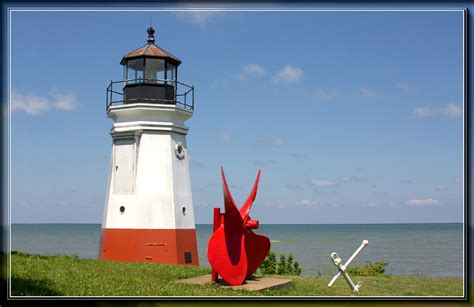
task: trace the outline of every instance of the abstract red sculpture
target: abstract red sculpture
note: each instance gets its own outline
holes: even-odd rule
[[[257,177],[250,194],[239,211],[229,190],[222,167],[221,172],[223,184],[224,196],[225,213],[221,214],[218,208],[215,209],[214,224],[214,231],[208,242],[208,249],[207,256],[213,270],[213,280],[216,281],[216,274],[220,275],[224,281],[231,285],[241,285],[247,277],[255,273],[258,268],[268,254],[270,249],[270,241],[267,237],[255,234],[252,229],[259,229],[259,221],[250,219],[249,212],[256,196],[260,175],[260,169],[258,172]]]

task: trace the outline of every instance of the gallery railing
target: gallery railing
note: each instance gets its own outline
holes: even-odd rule
[[[172,104],[192,111],[194,110],[194,87],[178,81],[177,80],[157,79],[149,79],[139,78],[137,79],[131,79],[119,81],[111,81],[106,91],[106,111],[108,111],[111,106],[118,105],[142,102],[147,103]],[[149,97],[130,98],[124,99],[124,89],[128,86],[126,85],[138,85],[151,86],[155,85],[160,86],[166,85],[174,88],[174,94],[172,95],[174,99],[157,98]]]

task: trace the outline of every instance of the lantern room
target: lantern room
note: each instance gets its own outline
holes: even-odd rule
[[[148,35],[147,44],[125,55],[120,62],[124,69],[123,76],[123,81],[112,81],[108,89],[107,98],[107,109],[113,102],[120,102],[124,104],[141,103],[182,104],[189,109],[193,110],[193,97],[186,96],[193,96],[194,88],[178,81],[177,77],[178,73],[178,67],[181,63],[180,59],[156,45],[154,35],[155,31],[151,26],[147,30]],[[120,100],[114,99],[113,94],[118,94],[122,96]],[[183,93],[178,93],[178,87],[184,89]],[[122,85],[119,91],[117,82]]]
[[[182,63],[179,59],[156,45],[154,36],[155,30],[151,27],[147,29],[148,35],[147,44],[129,53],[123,57],[120,64],[124,66],[124,78],[125,82],[124,91],[124,103],[143,102],[156,102],[167,103],[175,101],[177,76],[177,67]]]

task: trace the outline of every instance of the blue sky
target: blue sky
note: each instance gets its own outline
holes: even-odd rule
[[[150,17],[155,28],[156,44],[176,55],[183,61],[178,73],[179,80],[196,87],[194,117],[187,122],[190,130],[187,136],[196,223],[211,223],[213,207],[224,206],[219,168],[223,164],[235,200],[241,204],[249,192],[258,169],[262,169],[261,183],[251,215],[262,223],[362,223],[463,222],[463,21],[461,12],[228,12],[13,12],[12,17],[12,106],[11,124],[12,222],[101,223],[103,213],[111,145],[110,129],[113,122],[105,116],[105,90],[110,80],[122,79],[122,67],[119,63],[123,55],[145,44]]]

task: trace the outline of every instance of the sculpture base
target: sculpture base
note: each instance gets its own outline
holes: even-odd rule
[[[195,229],[102,229],[102,233],[99,252],[99,259],[106,260],[129,262],[148,262],[168,264],[199,265],[196,237],[196,233]]]
[[[250,277],[252,278],[246,279],[243,285],[233,286],[226,284],[222,279],[218,279],[217,283],[222,287],[236,290],[259,291],[272,289],[276,289],[282,287],[290,285],[292,281],[291,279],[276,278],[270,277]],[[204,275],[187,279],[178,280],[179,283],[206,285],[212,282],[212,278],[211,274],[207,274],[209,275]]]

